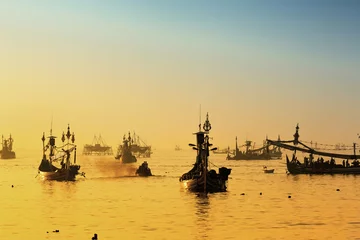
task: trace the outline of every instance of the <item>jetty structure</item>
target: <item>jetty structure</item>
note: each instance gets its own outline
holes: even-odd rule
[[[107,145],[105,142],[105,140],[100,136],[102,135],[97,136],[95,134],[92,143],[93,144],[85,144],[83,148],[83,155],[100,155],[98,156],[105,155],[113,155],[113,151],[112,147]]]

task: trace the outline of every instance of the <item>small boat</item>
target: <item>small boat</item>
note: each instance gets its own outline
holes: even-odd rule
[[[4,136],[2,136],[2,150],[0,150],[0,155],[1,159],[14,159],[16,158],[16,154],[15,153],[12,149],[13,143],[14,141],[11,135],[10,136],[8,139],[4,139]]]
[[[263,169],[264,173],[274,173],[274,169],[267,169],[267,166],[263,166]]]
[[[72,181],[75,180],[76,176],[80,174],[80,175],[85,176],[85,174],[79,172],[80,169],[80,165],[76,165],[76,152],[75,137],[74,133],[70,134],[70,128],[68,125],[67,131],[67,135],[63,131],[62,137],[62,141],[63,145],[59,147],[56,146],[56,136],[52,136],[52,128],[50,131],[49,142],[45,145],[45,133],[43,133],[42,141],[43,143],[43,157],[40,164],[38,168],[38,173],[43,181],[44,180]],[[71,159],[71,155],[73,152],[73,162]],[[67,139],[67,143],[64,143],[66,139]],[[56,164],[61,166],[55,166]],[[47,151],[49,153],[47,156]]]
[[[209,168],[209,152],[218,149],[216,148],[209,149],[212,145],[209,141],[209,132],[211,129],[211,125],[209,121],[209,117],[207,113],[205,122],[203,125],[203,132],[201,129],[201,124],[199,124],[199,131],[195,133],[196,135],[197,144],[189,144],[193,149],[197,151],[196,161],[193,168],[188,172],[182,175],[179,180],[186,189],[193,192],[223,192],[227,190],[227,185],[228,177],[231,173],[231,169],[224,167],[219,168],[218,174],[215,170]]]
[[[132,150],[131,140],[130,132],[128,138],[126,138],[125,134],[123,137],[123,144],[121,148],[121,151],[118,151],[117,156],[114,158],[118,160],[119,160],[123,163],[132,163],[137,162],[137,158],[133,155]]]
[[[182,150],[179,145],[176,145],[175,147],[175,151],[181,151]]]
[[[148,165],[147,161],[144,161],[139,167],[136,171],[136,175],[141,176],[152,176],[151,170],[148,166]]]
[[[353,154],[336,153],[325,151],[323,151],[310,147],[303,142],[299,140],[299,125],[297,125],[293,140],[283,141],[277,140],[267,140],[269,144],[285,149],[289,150],[294,151],[291,160],[286,154],[286,161],[288,173],[293,174],[360,174],[360,155],[356,155],[356,143],[353,144]],[[304,157],[304,161],[302,162],[299,161],[296,155],[296,151],[305,153],[309,153],[309,157]],[[337,164],[335,159],[338,158],[342,159],[342,164]],[[326,162],[323,157],[331,157]],[[313,157],[316,155],[318,156],[317,160]],[[349,160],[353,160],[353,162],[349,164]]]

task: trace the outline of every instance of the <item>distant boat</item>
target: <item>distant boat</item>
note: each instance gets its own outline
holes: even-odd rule
[[[84,145],[83,154],[84,155],[113,155],[113,151],[112,147],[107,145],[101,136],[100,134],[98,138],[95,134],[92,144],[88,144]]]
[[[205,122],[203,125],[203,132],[201,129],[201,123],[199,126],[199,131],[195,133],[196,135],[197,144],[188,144],[194,148],[197,152],[196,160],[193,168],[188,172],[182,175],[179,180],[187,190],[194,192],[221,192],[226,191],[227,187],[228,176],[229,176],[232,170],[225,167],[220,167],[218,173],[214,170],[209,170],[209,159],[208,159],[210,151],[216,150],[216,148],[209,148],[213,145],[209,141],[209,132],[211,129],[211,124],[210,124],[208,115],[207,113]]]
[[[303,142],[299,140],[299,125],[296,126],[296,131],[294,135],[294,140],[280,141],[282,140],[267,140],[269,144],[285,149],[289,150],[294,151],[291,160],[286,154],[286,159],[287,169],[290,174],[360,174],[360,155],[356,155],[356,143],[353,144],[353,154],[335,153],[328,152],[318,150],[308,146]],[[296,156],[296,152],[308,153],[309,156],[304,157],[304,161],[300,162]],[[335,159],[339,157],[342,161],[342,164],[337,164]],[[331,157],[326,162],[323,157]],[[353,160],[353,162],[349,164],[349,160]],[[314,156],[318,156],[316,161]]]
[[[269,154],[268,149],[269,146],[266,144],[262,147],[255,149],[252,146],[252,141],[246,141],[244,145],[240,147],[246,147],[245,151],[240,151],[237,141],[237,136],[236,139],[236,146],[234,155],[229,154],[228,152],[226,160],[269,160],[271,159],[271,155]]]
[[[137,158],[133,155],[132,150],[131,139],[130,132],[128,138],[126,138],[125,134],[123,137],[123,144],[121,148],[121,151],[118,151],[117,156],[114,158],[118,160],[119,160],[123,163],[132,163],[137,162]]]
[[[57,147],[55,142],[56,136],[52,136],[52,128],[50,131],[49,142],[45,145],[45,133],[43,133],[42,141],[43,143],[43,157],[40,164],[38,168],[38,172],[42,180],[47,180],[70,181],[75,180],[76,176],[80,174],[80,175],[85,176],[84,173],[79,173],[80,165],[76,165],[76,152],[75,137],[74,133],[70,134],[70,128],[68,125],[67,131],[67,135],[63,132],[61,141],[62,140],[63,146]],[[71,159],[71,154],[73,154],[73,159]],[[67,139],[67,143],[64,143],[66,139]],[[61,166],[55,166],[56,164]]]
[[[11,135],[10,135],[8,139],[4,139],[4,136],[2,136],[2,150],[0,150],[0,155],[1,159],[14,159],[16,158],[16,154],[15,153],[12,149],[14,140]]]
[[[131,150],[132,154],[138,158],[150,158],[152,153],[152,151],[151,146],[146,144],[139,136],[134,133],[132,137],[131,136],[129,131],[128,136],[128,145],[131,146]],[[114,158],[118,159],[120,155],[122,155],[123,148],[124,144],[120,144],[118,147],[116,155],[116,157]]]
[[[175,151],[181,151],[182,150],[179,145],[176,145],[175,147]]]

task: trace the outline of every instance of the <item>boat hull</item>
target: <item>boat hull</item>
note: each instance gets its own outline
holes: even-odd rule
[[[198,177],[200,178],[196,178],[188,180],[181,181],[183,187],[189,191],[194,192],[225,192],[227,189],[227,181],[220,179],[207,178],[206,181],[206,188],[205,190],[204,179],[203,177]]]
[[[240,155],[230,156],[228,155],[226,159],[229,160],[275,160],[273,157],[272,159],[270,155],[247,155],[244,154]]]
[[[15,152],[10,152],[0,151],[0,155],[1,159],[15,159],[16,157],[16,156]]]
[[[137,160],[135,156],[131,155],[127,156],[128,155],[123,155],[119,157],[119,160],[123,163],[133,163],[137,162]]]
[[[320,166],[315,166],[315,165],[312,167],[301,164],[290,162],[288,158],[287,159],[287,169],[290,174],[360,174],[360,166],[356,166],[358,167],[353,166],[345,167],[341,165],[327,166],[328,167]]]
[[[219,168],[219,173],[217,173],[213,170],[208,171],[206,175],[206,179],[205,178],[205,174],[203,175],[193,175],[190,173],[185,174],[178,180],[182,183],[183,187],[189,191],[196,192],[225,192],[227,189],[227,185],[228,177],[232,170],[224,167],[220,167],[222,168]],[[206,181],[206,186],[204,183]]]
[[[63,171],[59,169],[59,170],[54,171],[50,172],[45,172],[39,171],[40,178],[43,180],[49,180],[66,181],[74,181],[76,178],[76,174],[74,174],[70,171]]]

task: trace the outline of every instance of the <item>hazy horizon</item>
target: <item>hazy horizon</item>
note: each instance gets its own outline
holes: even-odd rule
[[[300,126],[300,139],[330,144],[358,142],[357,134],[360,130],[356,108],[360,104],[360,100],[357,96],[360,84],[359,77],[359,3],[355,1],[207,1],[108,1],[5,1],[0,3],[0,24],[2,29],[0,65],[0,99],[3,107],[0,118],[0,134],[14,136],[14,148],[41,149],[42,132],[49,133],[52,118],[54,135],[60,136],[68,124],[75,133],[78,146],[82,149],[83,145],[92,142],[93,136],[101,134],[107,144],[116,147],[128,131],[135,132],[148,144],[158,149],[173,149],[177,144],[184,149],[189,142],[195,142],[195,137],[191,134],[198,130],[200,104],[202,124],[208,111],[210,116],[212,141],[215,146],[234,148],[236,135],[240,144],[247,139],[260,144],[265,138],[276,139],[279,134],[282,139],[291,139],[298,122]]]

